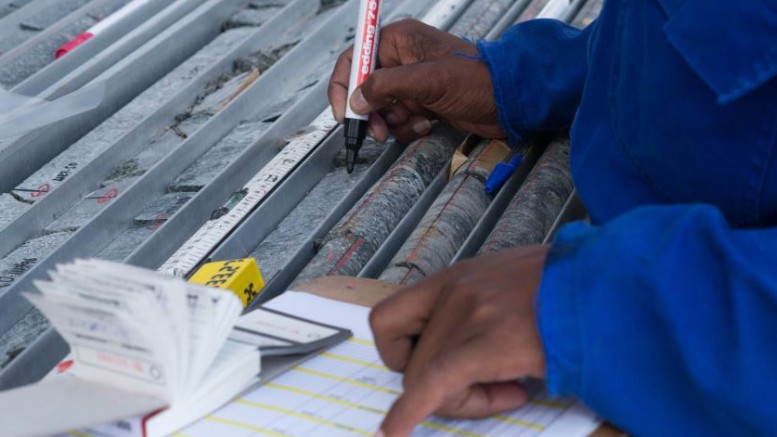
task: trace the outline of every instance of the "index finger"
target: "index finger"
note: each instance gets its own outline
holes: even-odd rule
[[[343,123],[345,119],[346,106],[349,97],[348,93],[353,53],[353,46],[351,46],[339,55],[330,79],[328,89],[328,96],[332,109],[334,117],[339,123]]]
[[[410,435],[415,427],[434,414],[447,413],[450,417],[475,419],[487,417],[523,406],[527,402],[528,393],[517,380],[483,382],[479,376],[481,361],[476,349],[465,346],[436,358],[425,370],[392,405],[382,422],[379,435],[386,437],[397,437]]]
[[[444,406],[452,394],[464,392],[473,382],[474,368],[479,360],[472,357],[471,351],[465,347],[452,353],[444,354],[426,365],[421,373],[391,407],[385,417],[381,426],[381,433],[387,437],[396,437],[409,435],[415,427]]]

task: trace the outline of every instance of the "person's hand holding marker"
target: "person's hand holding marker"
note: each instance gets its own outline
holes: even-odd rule
[[[375,307],[370,316],[370,322],[381,358],[390,369],[404,374],[404,392],[390,409],[376,436],[396,437],[409,435],[415,427],[431,415],[462,419],[483,418],[523,406],[528,400],[528,394],[518,380],[527,377],[542,378],[545,374],[545,359],[534,312],[534,297],[538,288],[548,248],[543,245],[513,249],[460,263],[415,285],[400,291]]]
[[[405,20],[388,26],[381,31],[378,54],[378,68],[361,87],[357,88],[350,100],[351,109],[358,114],[370,114],[368,134],[380,142],[385,142],[391,133],[400,141],[411,141],[429,133],[432,128],[431,120],[441,119],[463,130],[488,138],[505,138],[506,134],[498,126],[492,85],[487,66],[477,59],[477,47],[473,44],[415,20]],[[353,48],[349,48],[340,55],[330,80],[328,94],[335,118],[340,123],[344,123],[353,53]]]

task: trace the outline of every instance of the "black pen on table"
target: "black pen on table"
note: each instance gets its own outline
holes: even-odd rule
[[[356,89],[368,79],[376,67],[380,28],[380,14],[382,7],[382,0],[361,0],[357,25],[348,94],[349,101]],[[346,116],[344,129],[345,137],[347,172],[352,173],[361,147],[366,135],[369,116],[356,114],[351,109],[349,102],[346,105]]]

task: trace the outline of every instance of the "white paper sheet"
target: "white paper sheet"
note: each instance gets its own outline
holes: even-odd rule
[[[368,308],[324,299],[305,293],[288,292],[270,303],[267,307],[323,323],[345,327],[353,331],[354,337],[250,392],[180,433],[186,437],[263,435],[268,436],[371,436],[378,428],[385,413],[402,389],[401,376],[384,367],[378,356],[368,324]],[[417,427],[414,436],[443,435],[479,437],[484,436],[587,436],[596,429],[600,422],[595,415],[576,402],[569,400],[554,400],[538,395],[525,407],[510,413],[479,421],[454,421],[432,418]]]

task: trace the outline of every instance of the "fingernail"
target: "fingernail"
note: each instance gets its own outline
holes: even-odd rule
[[[369,104],[363,94],[361,89],[357,89],[352,96],[350,104],[353,111],[359,114],[365,114],[370,112]]]
[[[373,434],[373,437],[385,437],[385,435],[382,430],[378,430],[377,432]]]
[[[398,117],[394,114],[393,113],[389,113],[386,117],[386,120],[387,124],[391,125],[395,125],[399,123],[400,121]]]
[[[369,137],[374,139],[375,137],[375,136],[374,132],[372,128],[368,128],[367,131],[368,138]]]
[[[418,121],[413,124],[412,128],[415,133],[421,135],[428,133],[431,130],[432,126],[431,122],[428,120],[421,120],[423,121]]]
[[[344,117],[341,111],[337,111],[334,107],[331,107],[333,116],[338,123],[342,124],[344,121]]]

